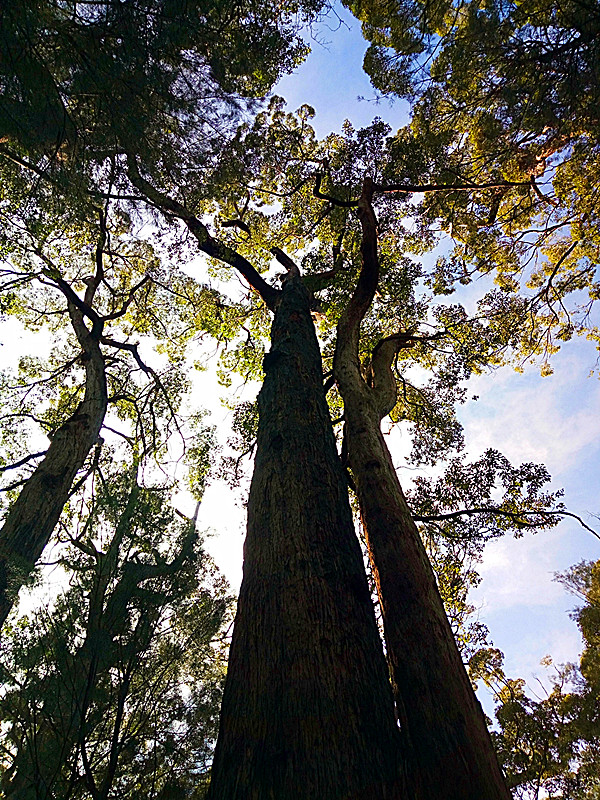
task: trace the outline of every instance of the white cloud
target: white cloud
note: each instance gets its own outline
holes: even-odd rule
[[[597,411],[600,399],[600,385],[597,380],[588,378],[590,359],[580,355],[575,357],[566,356],[559,360],[555,376],[543,379],[534,374],[520,375],[507,369],[476,378],[468,388],[480,397],[477,403],[468,405],[461,413],[465,426],[467,448],[474,457],[490,446],[498,449],[514,462],[533,461],[545,463],[554,476],[560,476],[576,465],[587,448],[597,447],[600,434],[600,416]]]
[[[533,536],[526,536],[521,539],[505,538],[494,541],[488,544],[484,552],[484,558],[479,570],[483,582],[473,594],[473,601],[484,610],[491,609],[495,612],[524,605],[533,606],[552,606],[564,597],[564,589],[552,579],[557,568],[555,550],[560,533],[549,531]]]

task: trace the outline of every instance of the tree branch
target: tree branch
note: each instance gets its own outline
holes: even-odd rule
[[[33,459],[38,458],[45,455],[46,451],[30,454],[18,461],[8,465],[0,467],[0,473],[10,470],[15,469],[23,465],[29,461]]]
[[[392,363],[394,358],[401,349],[409,349],[420,343],[436,340],[444,336],[445,332],[441,331],[428,336],[417,336],[410,332],[392,334],[379,341],[375,347],[372,354],[368,377],[368,382],[373,390],[381,419],[391,412],[397,401],[397,387],[396,378],[392,369]]]
[[[91,334],[95,339],[101,335],[103,324],[102,320],[95,310],[86,302],[80,298],[67,281],[64,280],[56,267],[39,248],[34,249],[35,254],[49,266],[42,268],[42,272],[46,278],[63,293],[67,300],[69,307],[73,306],[79,311],[81,315],[87,317],[92,323],[92,330]],[[79,332],[76,331],[80,344],[83,333],[80,326]],[[91,333],[85,328],[86,334]]]
[[[362,230],[361,247],[362,265],[359,277],[352,296],[342,314],[337,325],[337,337],[334,361],[334,373],[342,394],[349,391],[370,392],[369,388],[362,376],[358,354],[358,347],[361,323],[371,304],[377,288],[379,276],[377,221],[372,205],[373,189],[373,180],[367,176],[364,180],[358,207],[358,215]]]
[[[360,324],[372,302],[377,288],[379,276],[379,268],[377,234],[377,222],[372,205],[374,183],[368,176],[364,181],[358,208],[358,215],[362,230],[361,252],[362,258],[362,268],[354,292],[342,317],[344,327],[347,329],[347,334],[357,346]]]
[[[140,174],[135,158],[127,153],[128,177],[133,185],[161,211],[182,220],[196,240],[201,250],[209,256],[232,266],[242,275],[253,289],[259,293],[268,308],[274,310],[280,291],[267,283],[253,266],[240,254],[225,244],[213,238],[204,224],[192,213],[185,208],[182,204],[159,191]]]
[[[575,519],[584,529],[591,533],[600,540],[600,534],[584,522],[581,517],[571,512],[565,511],[534,511],[512,512],[492,506],[472,509],[463,509],[456,511],[433,515],[412,515],[413,520],[417,522],[432,522],[452,519],[456,519],[462,516],[472,516],[476,514],[489,514],[503,516],[514,519],[519,524],[524,527],[538,527],[540,522],[528,522],[520,518],[523,516],[529,516],[536,515],[544,517],[567,517]]]
[[[289,277],[300,277],[300,272],[298,267],[296,264],[284,251],[277,247],[271,247],[270,252],[275,256],[276,260],[286,268]]]
[[[101,318],[102,322],[112,321],[121,317],[126,313],[138,290],[144,286],[151,279],[149,275],[145,275],[134,287],[131,288],[127,297],[120,309],[110,314],[106,315]]]
[[[547,202],[547,198],[542,195],[532,179],[525,181],[493,181],[485,183],[466,182],[451,184],[439,184],[435,183],[421,184],[398,183],[386,184],[373,183],[373,192],[377,194],[391,194],[396,193],[407,194],[462,191],[473,191],[485,189],[493,189],[517,187],[526,187],[531,188]],[[355,208],[360,206],[360,200],[341,200],[321,191],[321,185],[324,175],[317,172],[313,194],[320,199],[326,200],[337,206],[347,208]]]
[[[344,258],[341,250],[342,242],[346,231],[345,226],[333,247],[333,267],[329,270],[314,274],[306,275],[303,278],[304,283],[310,291],[314,293],[323,289],[330,285],[336,276],[342,269],[344,265]]]
[[[117,341],[109,337],[101,336],[102,343],[131,353],[139,368],[147,375],[151,376],[155,384],[162,394],[168,407],[177,430],[181,433],[181,431],[175,410],[172,404],[171,399],[160,378],[153,368],[146,365],[139,354],[138,345],[130,343]]]
[[[94,276],[88,283],[84,296],[84,300],[87,305],[91,307],[94,299],[95,294],[100,284],[104,277],[103,261],[104,249],[107,237],[106,216],[103,210],[98,209],[99,217],[100,235],[96,244],[95,257],[95,262],[96,268]]]
[[[321,191],[321,186],[324,175],[317,171],[315,178],[315,183],[313,191],[314,196],[320,199],[326,200],[337,206],[347,208],[355,208],[359,206],[360,200],[355,200],[347,201],[338,199]]]

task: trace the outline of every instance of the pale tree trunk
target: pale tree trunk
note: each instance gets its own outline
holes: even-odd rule
[[[353,474],[371,562],[381,605],[386,646],[407,762],[409,797],[419,800],[507,800],[510,796],[497,761],[482,709],[474,694],[446,616],[433,571],[403,493],[380,427],[381,418],[396,404],[396,385],[390,366],[393,354],[402,344],[403,336],[389,337],[373,356],[370,386],[363,378],[358,355],[359,325],[373,298],[378,278],[376,223],[371,204],[372,185],[366,180],[358,211],[363,230],[363,267],[356,291],[339,323],[334,375],[344,402],[345,432],[348,462]]]
[[[75,477],[98,438],[107,408],[107,394],[104,359],[96,336],[89,332],[83,322],[81,312],[69,302],[69,309],[72,323],[83,351],[86,377],[84,398],[75,411],[55,432],[45,456],[26,483],[8,512],[0,532],[0,625],[5,621],[17,598],[19,590],[26,581],[48,543],[68,498]]]
[[[338,457],[322,383],[322,364],[309,308],[309,295],[297,276],[287,281],[273,322],[271,351],[265,358],[265,382],[259,396],[259,429],[256,460],[249,500],[243,578],[236,617],[209,794],[209,800],[383,800],[406,798],[401,777],[400,736],[394,715],[392,694],[349,504],[346,480]]]

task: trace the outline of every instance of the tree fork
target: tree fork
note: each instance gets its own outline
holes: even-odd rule
[[[345,477],[338,457],[322,384],[322,364],[310,312],[309,294],[298,277],[288,278],[273,321],[271,351],[265,358],[265,380],[259,396],[259,427],[256,459],[249,500],[243,579],[238,603],[208,800],[305,800],[310,797],[332,800],[400,800],[406,797],[403,786],[399,731],[394,715],[392,694],[349,504]]]

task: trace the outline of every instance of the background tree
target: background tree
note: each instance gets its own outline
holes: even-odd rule
[[[103,464],[96,468],[91,490],[73,500],[61,534],[68,543],[56,562],[68,571],[71,583],[50,612],[42,609],[9,625],[1,668],[3,684],[2,710],[3,796],[19,798],[137,797],[141,791],[150,798],[199,798],[210,763],[226,656],[224,635],[230,619],[232,601],[227,585],[203,550],[194,519],[179,521],[169,501],[170,487],[140,486],[137,470],[123,467],[119,472]]]
[[[507,678],[503,669],[503,654],[495,649],[483,649],[471,659],[473,679],[481,679],[494,690],[498,729],[493,735],[510,784],[516,797],[536,799],[543,796],[574,800],[590,800],[598,795],[598,759],[600,731],[598,708],[598,619],[598,562],[582,562],[556,578],[585,603],[572,613],[585,640],[579,668],[572,664],[555,666],[548,691],[541,683],[533,697],[527,693],[524,680]],[[548,668],[553,664],[549,655],[542,663]]]
[[[48,365],[34,356],[22,358],[18,375],[4,378],[5,412],[1,420],[5,448],[2,469],[9,479],[3,490],[9,499],[0,535],[0,604],[4,621],[21,587],[49,541],[77,475],[89,467],[89,453],[100,451],[102,426],[116,430],[106,419],[107,410],[116,417],[121,438],[137,440],[137,454],[162,456],[172,433],[183,435],[184,422],[176,416],[187,384],[182,372],[185,344],[199,327],[225,338],[236,323],[236,306],[224,303],[218,292],[194,282],[177,269],[167,271],[151,243],[136,238],[128,214],[99,208],[97,225],[73,224],[63,230],[64,217],[56,217],[52,206],[43,216],[31,215],[26,207],[17,216],[15,206],[4,218],[2,284],[5,314],[17,317],[27,330],[47,330],[56,342]],[[140,334],[156,344],[167,357],[167,365],[157,370],[143,360],[139,352]],[[36,450],[23,458],[24,434],[36,443]],[[52,440],[46,449],[41,434]]]

